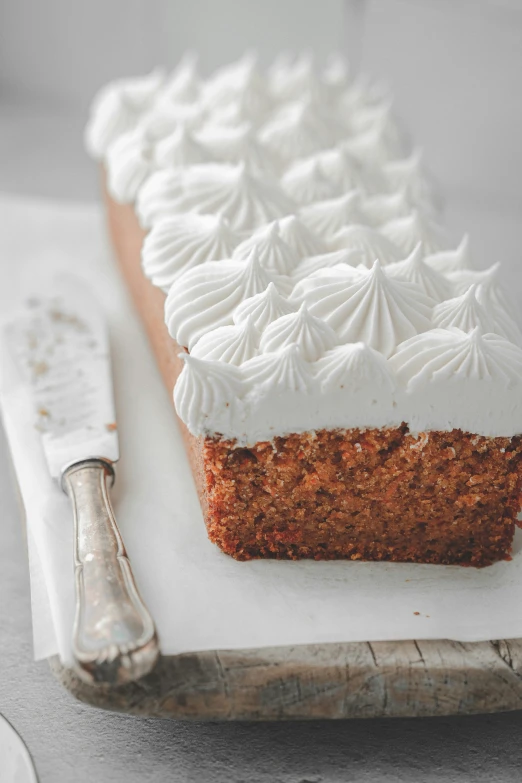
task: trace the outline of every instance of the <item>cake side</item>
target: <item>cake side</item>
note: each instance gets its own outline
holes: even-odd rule
[[[522,438],[487,438],[455,431],[412,435],[406,426],[384,429],[321,430],[315,433],[295,434],[241,448],[234,442],[217,437],[196,438],[178,418],[195,480],[209,538],[224,552],[241,561],[257,557],[409,561],[484,566],[509,556],[522,487]],[[142,271],[140,255],[144,233],[131,206],[118,204],[105,192],[109,230],[120,266],[145,328],[170,395],[182,368],[181,349],[169,335],[164,322],[164,294],[147,280]]]
[[[107,193],[105,171],[102,171],[102,186],[108,230],[119,266],[138,313],[142,321],[166,387],[171,398],[173,389],[183,367],[183,363],[179,356],[183,351],[169,335],[164,319],[165,295],[144,276],[141,267],[141,251],[145,233],[140,226],[132,206],[118,203]],[[191,435],[182,419],[177,418],[190,464],[203,513],[206,514],[207,504],[202,452],[203,438]]]
[[[388,430],[329,430],[277,438],[273,442],[259,443],[250,448],[235,448],[233,443],[207,439],[204,448],[209,504],[208,532],[211,539],[237,560],[255,557],[372,560],[484,566],[509,557],[521,490],[522,438],[483,438],[456,430],[452,432],[431,432],[414,437],[405,426]]]

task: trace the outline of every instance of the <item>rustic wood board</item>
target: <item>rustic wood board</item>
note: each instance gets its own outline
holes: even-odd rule
[[[233,651],[216,651],[162,657],[153,672],[140,681],[112,689],[86,685],[72,671],[62,667],[56,657],[49,661],[58,680],[78,699],[96,707],[143,716],[182,719],[215,720],[249,720],[328,719],[461,715],[522,709],[522,640],[463,643],[442,640],[314,645]]]

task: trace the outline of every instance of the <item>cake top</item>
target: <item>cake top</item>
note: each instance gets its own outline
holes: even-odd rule
[[[144,273],[167,294],[165,316],[170,335],[189,352],[175,391],[176,410],[194,435],[221,435],[242,444],[324,427],[396,426],[406,421],[413,431],[461,429],[484,435],[512,435],[522,433],[522,336],[498,285],[498,263],[485,270],[474,269],[467,235],[455,248],[441,225],[441,199],[421,160],[394,116],[391,95],[365,77],[350,78],[348,64],[337,55],[321,68],[309,55],[280,58],[265,72],[251,53],[203,80],[194,55],[187,55],[171,75],[157,69],[147,76],[111,82],[95,98],[85,136],[88,151],[106,165],[108,190],[116,201],[132,203],[147,234],[142,253]]]

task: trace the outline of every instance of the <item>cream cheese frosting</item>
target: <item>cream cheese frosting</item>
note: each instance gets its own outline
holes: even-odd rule
[[[142,249],[142,263],[144,272],[154,285],[168,292],[175,280],[187,270],[207,262],[229,259],[240,241],[240,236],[231,229],[226,218],[220,216],[191,214],[180,217],[167,217],[155,223],[145,238]]]
[[[327,428],[394,427],[405,421],[413,432],[458,428],[486,436],[522,434],[522,334],[499,285],[499,263],[487,269],[474,268],[467,234],[457,246],[449,241],[438,217],[443,200],[423,164],[420,149],[410,150],[409,139],[396,119],[389,94],[363,77],[351,80],[346,62],[337,55],[322,70],[312,55],[280,58],[265,74],[251,53],[205,80],[199,75],[195,56],[187,56],[170,77],[158,70],[142,78],[116,81],[103,89],[93,103],[84,139],[91,155],[105,164],[109,194],[118,202],[133,204],[146,234],[141,256],[144,272],[166,294],[165,318],[170,335],[183,349],[184,367],[173,393],[178,414],[194,435],[219,435],[244,445],[281,435]]]
[[[102,88],[95,98],[92,105],[89,120],[86,127],[84,138],[87,150],[96,159],[103,159],[111,144],[127,131],[134,130],[139,119],[143,114],[153,103],[164,81],[164,71],[155,68],[148,76],[120,80],[112,82]]]

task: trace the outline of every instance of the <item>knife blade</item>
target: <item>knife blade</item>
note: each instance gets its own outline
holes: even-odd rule
[[[119,458],[118,439],[112,386],[108,332],[95,299],[86,286],[73,277],[63,277],[56,281],[52,295],[28,299],[23,309],[3,324],[3,338],[21,376],[32,392],[34,426],[38,429],[50,473],[70,498],[74,518],[76,607],[72,644],[76,672],[84,681],[97,684],[120,684],[141,677],[153,668],[159,653],[157,635],[153,621],[139,594],[110,502],[109,489],[115,478],[114,464]]]

